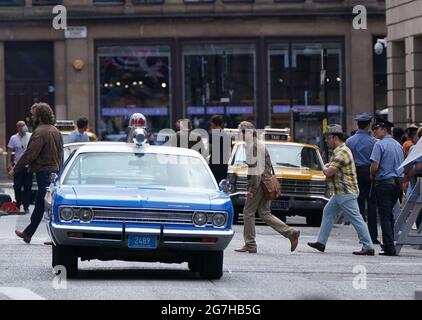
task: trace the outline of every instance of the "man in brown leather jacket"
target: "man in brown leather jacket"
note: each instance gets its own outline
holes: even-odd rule
[[[50,182],[50,174],[53,172],[58,173],[63,161],[63,139],[58,129],[54,126],[55,120],[53,112],[48,103],[36,103],[31,108],[32,119],[34,124],[38,126],[32,135],[27,148],[24,154],[16,164],[15,167],[10,170],[9,174],[13,176],[15,172],[29,169],[30,172],[35,172],[38,189],[35,202],[35,207],[31,217],[31,223],[23,232],[16,230],[15,233],[27,243],[30,243],[32,236],[36,231],[43,217],[44,211],[44,198],[46,194],[46,189]]]
[[[244,220],[244,237],[245,245],[241,248],[234,251],[241,252],[257,253],[255,226],[255,214],[257,210],[262,220],[282,235],[290,240],[291,244],[291,251],[295,250],[298,244],[298,239],[300,235],[300,231],[290,227],[280,220],[271,214],[271,200],[265,200],[264,193],[262,187],[262,181],[270,179],[272,174],[272,165],[269,153],[262,142],[258,141],[257,134],[255,127],[252,123],[244,121],[239,124],[239,129],[245,142],[246,156],[248,167],[247,188],[246,201],[243,212]]]

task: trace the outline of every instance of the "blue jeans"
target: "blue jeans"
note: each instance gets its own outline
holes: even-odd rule
[[[36,172],[36,178],[38,189],[36,196],[35,203],[35,207],[31,216],[31,222],[28,227],[24,231],[24,235],[31,237],[33,236],[42,220],[44,213],[45,205],[44,200],[46,193],[46,188],[50,185],[50,181],[49,177],[51,172],[47,171]]]
[[[357,232],[359,239],[363,246],[363,249],[373,249],[373,243],[370,236],[368,228],[360,212],[357,200],[358,196],[357,194],[347,194],[343,195],[338,195],[332,196],[324,208],[323,212],[323,216],[318,238],[318,242],[324,245],[326,245],[332,228],[338,214],[342,212],[345,214]]]

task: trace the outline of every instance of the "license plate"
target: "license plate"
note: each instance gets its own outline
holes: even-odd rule
[[[289,208],[289,201],[287,200],[273,200],[271,204],[271,209],[276,210],[288,210]]]
[[[157,248],[157,237],[155,236],[134,236],[130,235],[128,238],[128,246],[129,248],[148,249],[153,249]]]

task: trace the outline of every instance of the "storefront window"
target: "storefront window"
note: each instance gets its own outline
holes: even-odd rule
[[[102,139],[109,140],[124,139],[126,132],[130,115],[137,112],[143,113],[147,117],[149,129],[153,132],[157,132],[161,129],[170,127],[169,119],[171,104],[170,94],[171,90],[170,59],[170,48],[166,46],[109,46],[98,48],[97,62],[98,66],[98,113],[98,131]]]
[[[332,43],[292,43],[289,50],[288,44],[279,44],[270,46],[269,54],[271,111],[272,116],[271,120],[273,127],[291,127],[295,141],[308,143],[322,146],[322,122],[327,112],[328,118],[328,124],[333,123],[343,124],[343,113],[342,84],[343,80],[341,64],[342,58],[340,44]]]
[[[290,127],[291,122],[290,75],[289,71],[290,65],[288,44],[278,44],[274,45],[271,45],[269,49],[269,60],[270,94],[269,92],[271,108],[270,112],[271,116],[271,126],[277,128],[283,128]]]
[[[201,45],[186,45],[183,50],[184,74],[184,115],[191,119],[194,127],[206,128],[211,115],[218,114],[223,116],[228,127],[236,127],[242,120],[255,121],[255,49],[254,45],[222,45],[205,44]]]

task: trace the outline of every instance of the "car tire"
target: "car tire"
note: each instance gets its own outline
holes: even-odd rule
[[[188,267],[191,272],[199,272],[201,268],[200,261],[201,260],[196,257],[192,257],[188,262]]]
[[[322,212],[312,212],[306,216],[306,222],[308,226],[315,227],[320,227],[322,220]]]
[[[211,252],[204,254],[201,260],[200,270],[199,270],[201,278],[213,280],[222,278],[223,272],[223,251],[217,251],[215,252]]]
[[[67,278],[75,278],[78,273],[78,257],[75,252],[73,248],[70,248],[61,246],[57,246],[53,245],[52,252],[52,264],[53,268],[57,266],[64,266],[66,270],[66,274]]]

